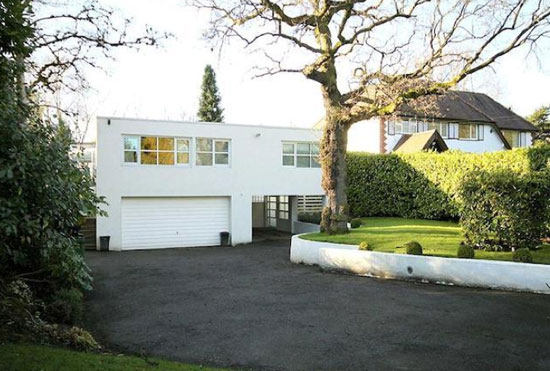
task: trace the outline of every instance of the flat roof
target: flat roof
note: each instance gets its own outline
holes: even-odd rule
[[[244,127],[251,127],[273,129],[290,129],[294,130],[317,131],[322,131],[322,130],[309,127],[300,127],[284,126],[262,125],[239,124],[231,123],[205,122],[195,121],[171,120],[148,119],[142,118],[133,118],[110,116],[96,116],[96,118],[116,120],[135,121],[155,122],[160,123],[172,123],[191,124],[210,125],[214,126],[219,125],[229,126]]]

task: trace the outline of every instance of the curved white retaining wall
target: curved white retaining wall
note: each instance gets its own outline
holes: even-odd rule
[[[342,245],[330,243],[316,242],[293,238],[291,249],[291,261],[297,263],[315,264],[326,270],[341,270],[361,275],[392,279],[402,279],[454,285],[550,294],[550,266],[546,265],[470,259],[446,258],[388,253],[358,250],[356,245]],[[293,255],[295,242],[298,249]]]
[[[290,259],[292,263],[311,265],[319,265],[319,250],[322,248],[331,248],[349,250],[357,250],[357,246],[322,242],[310,241],[300,238],[301,235],[294,235],[291,240]]]

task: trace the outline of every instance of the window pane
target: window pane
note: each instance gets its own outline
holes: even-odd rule
[[[158,140],[158,144],[159,150],[163,150],[172,151],[174,150],[174,139],[172,138],[159,138]]]
[[[286,154],[294,154],[294,144],[284,143],[283,144],[283,153]]]
[[[141,164],[157,164],[157,152],[142,151],[141,154]]]
[[[189,140],[187,139],[178,139],[177,142],[177,151],[181,151],[188,152],[189,150]]]
[[[137,150],[138,148],[138,138],[134,137],[124,137],[124,149],[131,150]]]
[[[124,162],[129,163],[137,163],[137,152],[135,151],[125,151],[124,154]]]
[[[159,161],[159,165],[174,165],[174,153],[172,152],[159,152],[158,156]]]
[[[311,167],[315,168],[319,168],[321,167],[318,156],[312,156],[311,161]]]
[[[283,156],[283,165],[286,166],[294,166],[294,156]]]
[[[210,153],[197,153],[196,158],[196,164],[202,166],[208,166],[212,165],[212,154]]]
[[[210,139],[200,138],[196,140],[196,146],[198,151],[209,152],[213,151],[212,150],[212,140]]]
[[[229,152],[229,142],[227,141],[215,141],[215,151],[218,152]]]
[[[463,124],[459,125],[459,138],[463,139],[467,139],[470,138],[470,125],[466,125]]]
[[[297,153],[300,154],[309,154],[310,152],[310,144],[308,143],[298,143],[297,146]]]
[[[319,145],[314,143],[312,143],[311,146],[311,154],[319,154]]]
[[[298,156],[297,159],[297,167],[302,167],[302,168],[306,167],[310,167],[310,156]]]
[[[177,153],[177,163],[180,164],[188,164],[189,162],[189,153]]]
[[[215,154],[215,163],[218,164],[227,165],[228,163],[229,155],[227,154]]]
[[[156,150],[157,148],[157,137],[141,137],[141,149],[144,150]]]

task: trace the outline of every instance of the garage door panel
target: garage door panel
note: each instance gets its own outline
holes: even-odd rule
[[[229,198],[223,197],[214,197],[210,198],[122,198],[122,249],[143,249],[198,246],[208,246],[219,245],[220,240],[219,233],[223,231],[229,231]]]

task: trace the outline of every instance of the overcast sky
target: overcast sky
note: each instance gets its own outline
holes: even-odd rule
[[[165,42],[162,49],[147,49],[139,52],[131,51],[118,52],[116,60],[106,64],[108,73],[94,72],[90,74],[91,82],[96,91],[88,98],[89,112],[94,115],[134,117],[157,119],[188,119],[194,117],[197,111],[201,80],[205,64],[212,64],[217,74],[225,115],[225,121],[233,123],[309,127],[324,115],[318,85],[297,74],[277,76],[259,79],[250,79],[253,75],[251,68],[261,62],[258,58],[250,57],[240,45],[231,46],[220,56],[216,50],[212,51],[201,36],[208,25],[208,16],[184,5],[184,0],[110,0],[105,2],[119,9],[124,16],[132,17],[137,24],[148,24],[161,31],[167,31],[175,34],[175,39]],[[481,77],[469,84],[468,88],[487,93],[519,114],[525,115],[544,104],[550,104],[550,63],[541,68],[534,59],[525,62],[523,53],[517,53],[508,56],[495,67],[495,73]]]

